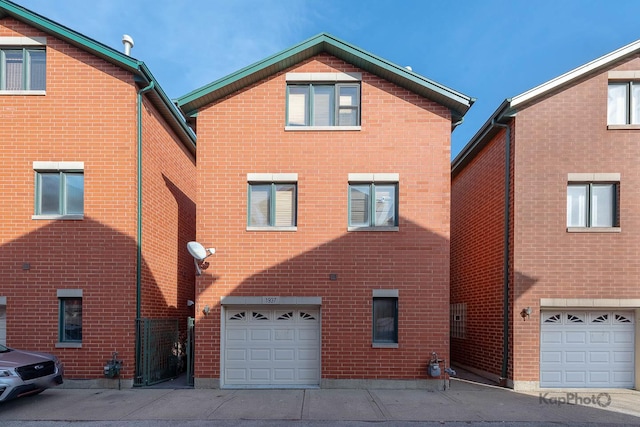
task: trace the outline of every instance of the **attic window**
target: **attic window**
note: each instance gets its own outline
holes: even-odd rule
[[[287,73],[287,85],[286,130],[317,130],[321,129],[344,130],[360,129],[360,89],[361,73]]]
[[[0,37],[0,91],[4,94],[43,94],[46,87],[46,53],[45,46],[47,41],[43,38],[13,37]]]

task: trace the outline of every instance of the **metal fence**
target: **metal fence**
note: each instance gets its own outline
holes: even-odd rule
[[[139,338],[136,361],[136,374],[133,386],[147,386],[156,384],[176,377],[181,370],[182,361],[180,355],[175,353],[176,345],[179,345],[179,319],[136,319],[137,333]]]

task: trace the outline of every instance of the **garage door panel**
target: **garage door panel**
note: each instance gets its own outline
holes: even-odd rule
[[[294,381],[295,379],[295,370],[291,368],[287,369],[281,368],[277,369],[274,369],[274,379],[281,382],[284,381]]]
[[[582,385],[586,383],[587,374],[586,371],[565,371],[565,382],[570,385]]]
[[[561,363],[562,361],[562,352],[558,351],[544,351],[541,355],[541,361],[545,363]]]
[[[247,354],[246,350],[242,349],[227,349],[226,352],[226,356],[228,360],[237,361],[246,361],[247,359]]]
[[[565,362],[568,363],[585,363],[587,355],[585,351],[568,351],[566,352],[565,353]]]
[[[268,349],[262,348],[263,349],[257,348],[253,348],[255,349],[250,349],[250,353],[249,351],[250,357],[249,361],[267,361],[271,360],[271,350],[267,348]]]
[[[247,339],[247,331],[245,330],[228,330],[226,336],[227,341],[234,340],[246,341]]]
[[[250,332],[250,339],[253,341],[270,341],[272,336],[272,330],[268,329],[252,329],[248,332]]]
[[[265,382],[271,378],[271,374],[269,369],[259,368],[250,368],[249,371],[249,381]]]
[[[225,315],[225,337],[236,338],[225,341],[224,362],[222,383],[226,386],[251,387],[280,386],[317,386],[320,381],[320,310],[312,308],[287,308],[275,309],[271,307],[248,307],[243,309],[234,309],[233,313]],[[247,359],[243,360],[245,353]]]
[[[544,332],[541,337],[541,342],[544,343],[562,343],[562,333],[559,331],[547,331],[549,332]]]
[[[613,353],[613,362],[617,364],[620,363],[625,363],[629,364],[633,367],[634,357],[634,352],[632,351],[616,351],[614,352]]]
[[[247,371],[244,369],[226,369],[225,371],[225,375],[227,379],[232,380],[239,380],[243,381],[246,380]]]
[[[592,363],[610,363],[610,352],[600,351],[592,351],[588,353],[589,355],[589,362]]]
[[[542,311],[541,316],[540,345],[540,387],[618,387],[633,388],[635,378],[635,337],[633,312],[599,311],[581,311]]]
[[[587,332],[568,331],[566,332],[565,333],[565,340],[564,338],[565,343],[570,345],[581,344],[586,344],[587,342]]]
[[[277,329],[275,330],[274,331],[274,336],[275,340],[282,341],[294,341],[295,337],[295,331],[292,329]]]
[[[589,332],[589,342],[593,344],[608,344],[609,342],[610,336],[610,332],[606,331],[597,331],[593,332]]]
[[[613,338],[612,340],[614,344],[624,344],[633,343],[634,341],[634,335],[633,331],[613,331]]]
[[[589,382],[590,384],[606,386],[611,382],[610,373],[609,371],[597,371],[593,369],[589,371]]]
[[[295,349],[293,348],[287,348],[283,349],[276,349],[274,352],[274,361],[294,361],[295,359]]]

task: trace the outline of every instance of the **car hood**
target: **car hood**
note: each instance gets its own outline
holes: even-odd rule
[[[30,351],[12,350],[11,351],[0,353],[0,368],[15,368],[21,366],[34,364],[54,360],[53,356],[48,354]]]

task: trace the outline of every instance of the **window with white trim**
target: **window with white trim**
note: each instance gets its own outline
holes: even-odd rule
[[[46,52],[44,48],[8,47],[3,47],[0,47],[0,91],[44,91],[46,88]]]
[[[398,223],[398,174],[349,174],[348,203],[348,225],[350,232],[362,229],[397,229]]]
[[[640,124],[640,81],[628,81],[624,82],[618,81],[611,81],[608,86],[608,106],[607,125]]]
[[[567,228],[607,228],[618,227],[618,193],[619,183],[615,182],[570,182],[567,186]]]
[[[297,223],[297,174],[248,174],[248,230],[294,230]]]
[[[308,128],[344,127],[351,128],[360,126],[360,87],[361,73],[287,73],[287,93],[286,126]]]
[[[84,214],[84,162],[34,162],[35,178],[35,210],[34,219],[81,219]]]

